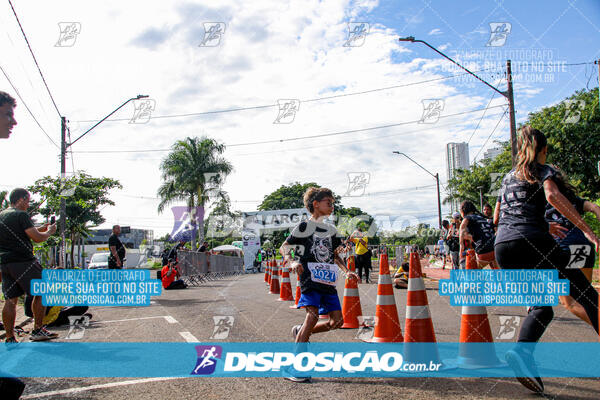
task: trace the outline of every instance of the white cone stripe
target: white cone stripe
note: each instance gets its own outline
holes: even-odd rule
[[[390,275],[389,274],[385,274],[383,275],[379,275],[379,279],[378,283],[381,284],[392,284],[392,280]]]
[[[427,319],[431,318],[428,306],[407,306],[406,309],[406,318],[409,319]]]
[[[287,283],[285,282],[291,283],[290,279],[288,278],[283,278],[282,281],[282,283]]]
[[[395,299],[393,295],[377,295],[376,305],[395,305]]]
[[[344,296],[347,297],[359,297],[359,290],[356,288],[345,288],[344,291]]]
[[[483,315],[483,314],[487,315],[487,311],[485,306],[463,306],[462,309],[462,315]]]
[[[409,278],[408,287],[408,291],[421,291],[425,290],[425,286],[424,282],[422,278]]]

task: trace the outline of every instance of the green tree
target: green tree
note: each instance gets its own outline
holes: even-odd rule
[[[548,139],[548,163],[554,164],[565,172],[571,182],[578,190],[579,195],[586,198],[597,199],[600,188],[600,180],[597,169],[597,156],[600,152],[600,109],[598,103],[598,88],[578,91],[562,102],[529,114],[528,118],[523,125],[529,125],[545,133]],[[479,201],[479,187],[482,187],[483,194],[493,192],[492,183],[494,176],[502,176],[511,170],[510,150],[505,143],[503,153],[492,161],[488,160],[483,160],[473,165],[468,170],[459,170],[454,179],[449,180],[448,189],[451,194],[443,201],[446,203],[453,199],[474,201],[477,205]],[[483,198],[491,203],[496,200],[492,197]]]
[[[295,182],[288,185],[283,185],[273,192],[265,196],[262,203],[258,207],[259,210],[276,210],[285,209],[304,208],[303,198],[304,194],[309,187],[322,187],[315,182],[303,183]],[[342,205],[340,196],[333,193],[335,202],[334,205],[334,215],[338,231],[344,236],[349,236],[359,225],[365,232],[369,231],[374,237],[376,230],[368,230],[373,224],[374,218],[357,207],[346,208]],[[284,230],[274,232],[268,235],[261,235],[262,243],[266,239],[271,240],[277,246],[281,244],[287,236],[288,232]],[[375,237],[370,239],[370,244],[378,244],[378,239]]]
[[[96,178],[81,172],[63,181],[59,178],[48,176],[37,180],[33,185],[28,188],[29,192],[40,195],[45,201],[40,208],[32,212],[32,214],[38,213],[47,218],[51,215],[57,213],[60,208],[61,197],[66,199],[66,228],[65,232],[71,251],[71,265],[74,266],[74,247],[78,240],[89,235],[89,227],[99,225],[105,222],[105,218],[101,215],[100,211],[104,206],[116,204],[109,198],[109,191],[115,188],[123,188],[119,181],[107,177]],[[57,245],[59,238],[48,240],[47,246]]]
[[[157,211],[162,212],[166,206],[177,201],[185,201],[190,210],[195,210],[196,206],[205,207],[219,192],[218,188],[223,184],[225,179],[232,171],[233,167],[222,155],[225,150],[225,145],[219,143],[215,140],[205,137],[190,137],[177,141],[172,147],[171,151],[162,162],[160,166],[163,182],[157,191],[161,200]],[[199,224],[198,231],[200,235],[199,241],[203,241],[204,231],[204,216],[198,218]],[[195,238],[192,242],[192,248],[196,248]],[[192,223],[195,223],[195,218],[192,218]]]
[[[600,190],[600,180],[597,169],[598,154],[600,154],[600,109],[598,103],[598,88],[578,91],[564,101],[553,106],[543,108],[539,111],[529,114],[527,124],[545,133],[548,138],[548,163],[554,164],[563,170],[568,176],[570,181],[578,190],[581,197],[596,199]]]

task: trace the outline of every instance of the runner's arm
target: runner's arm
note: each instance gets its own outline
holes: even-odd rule
[[[494,226],[498,226],[499,221],[500,209],[501,203],[498,201],[494,210],[493,221]]]
[[[465,250],[464,245],[464,240],[467,239],[468,234],[467,229],[468,223],[468,219],[465,218],[461,223],[459,231],[459,239],[460,245],[459,252],[461,256]]]
[[[560,213],[564,216],[583,232],[588,239],[598,248],[600,241],[591,229],[583,219],[571,203],[559,190],[556,184],[550,179],[546,179],[543,184],[547,201]]]
[[[600,206],[599,206],[596,204],[586,200],[584,203],[584,212],[591,212],[595,214],[597,219],[600,221]]]

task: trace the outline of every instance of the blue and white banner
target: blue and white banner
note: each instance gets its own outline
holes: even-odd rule
[[[41,296],[43,306],[149,306],[151,296],[160,296],[162,288],[160,281],[151,277],[150,270],[131,270],[110,269],[106,270],[42,270],[42,279],[35,279],[31,281],[31,294],[35,296]]]
[[[0,376],[37,377],[279,377],[291,372],[320,377],[514,377],[513,371],[501,362],[509,351],[533,352],[540,377],[600,377],[600,343],[436,343],[333,343],[323,342],[306,344],[302,348],[293,343],[92,343],[32,343],[5,344],[0,347]],[[469,363],[474,359],[492,360],[493,368],[479,368]]]
[[[439,280],[439,296],[450,296],[450,305],[455,306],[551,306],[558,305],[560,296],[569,296],[569,281],[565,279],[559,279],[558,271],[553,269],[539,270],[534,269],[508,270],[493,270],[489,269],[479,270],[451,270],[450,279]]]

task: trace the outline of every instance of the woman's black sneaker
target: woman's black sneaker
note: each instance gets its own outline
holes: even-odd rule
[[[510,350],[506,354],[505,358],[510,367],[514,370],[516,378],[523,386],[536,393],[541,394],[544,392],[544,386],[534,362],[533,356],[523,351]]]

